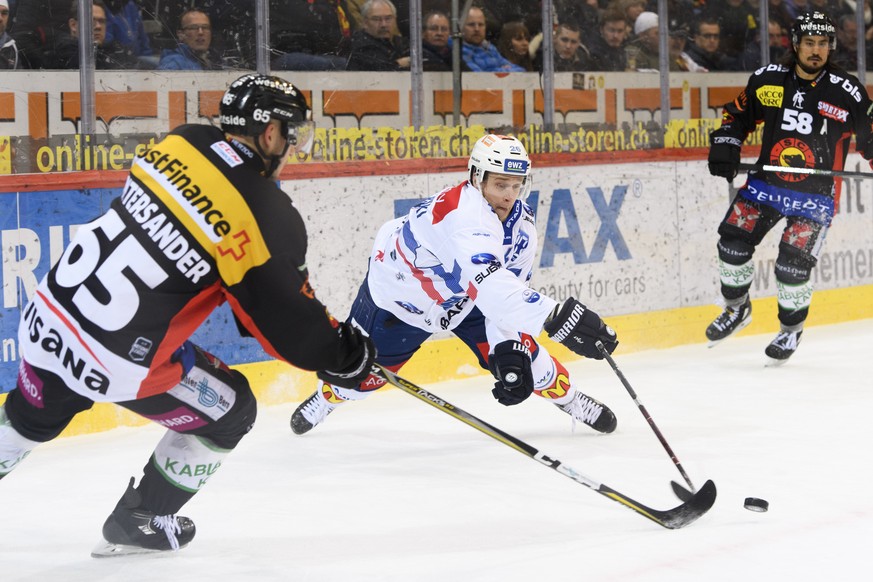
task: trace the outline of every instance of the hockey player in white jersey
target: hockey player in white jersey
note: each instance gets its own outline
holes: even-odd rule
[[[573,298],[561,303],[528,287],[538,244],[533,212],[523,201],[530,186],[531,164],[522,142],[512,137],[488,134],[475,143],[468,164],[468,179],[417,204],[408,214],[384,224],[376,236],[367,274],[352,307],[348,322],[367,333],[377,349],[376,362],[396,373],[433,333],[450,330],[474,352],[483,368],[490,369],[497,381],[492,393],[502,405],[516,405],[535,393],[598,432],[609,433],[616,429],[616,417],[608,407],[578,390],[564,366],[533,339],[543,331],[581,356],[602,359],[597,340],[611,353],[618,344],[616,334],[598,315]],[[294,411],[290,423],[295,434],[305,434],[346,401],[362,399],[385,383],[372,375],[362,383],[342,382],[319,375],[319,388]]]

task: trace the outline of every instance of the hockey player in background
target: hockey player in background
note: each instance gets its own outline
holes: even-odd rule
[[[496,379],[493,395],[503,405],[516,405],[535,393],[599,432],[610,433],[616,429],[616,419],[610,408],[581,392],[563,365],[533,339],[543,331],[582,356],[602,359],[597,340],[611,353],[617,346],[616,334],[591,310],[572,297],[561,304],[529,287],[538,242],[532,210],[522,201],[530,185],[530,161],[522,143],[513,137],[486,135],[475,143],[468,163],[469,179],[417,204],[407,215],[383,224],[376,237],[367,275],[352,306],[348,323],[363,330],[374,342],[377,352],[376,363],[397,372],[434,332],[451,331],[471,349],[483,368],[490,369]],[[318,389],[295,410],[290,423],[295,434],[305,434],[346,401],[362,399],[385,383],[373,375],[363,382],[333,380],[321,373]]]
[[[756,71],[736,100],[724,106],[722,126],[712,133],[708,163],[711,174],[732,180],[738,172],[741,144],[760,122],[764,123],[761,151],[757,164],[840,171],[844,166],[853,132],[856,136],[857,150],[868,160],[873,159],[871,133],[870,100],[866,90],[855,77],[829,62],[836,46],[835,27],[828,17],[819,11],[801,14],[792,25],[791,50],[785,65],[771,65]],[[813,174],[756,171],[749,174],[748,181],[737,193],[719,227],[718,255],[721,291],[726,305],[723,312],[707,327],[706,334],[712,346],[750,324],[752,307],[749,294],[754,274],[753,253],[763,238],[782,218],[786,219],[775,267],[780,332],[765,349],[769,365],[783,364],[797,350],[813,294],[811,272],[819,257],[840,196],[833,177]]]
[[[80,228],[57,264],[40,283],[22,315],[19,336],[22,355],[17,384],[0,410],[0,477],[5,477],[38,445],[57,437],[74,417],[97,402],[112,402],[168,428],[146,464],[138,487],[131,482],[103,526],[104,539],[91,553],[96,557],[175,550],[188,544],[196,532],[193,521],[175,514],[205,483],[256,421],[256,401],[245,377],[187,340],[212,311],[227,300],[241,325],[273,356],[307,370],[321,370],[326,378],[364,380],[375,358],[371,342],[357,330],[332,318],[313,293],[305,265],[307,238],[302,217],[274,181],[290,154],[310,148],[314,130],[306,100],[296,87],[280,78],[251,74],[232,82],[220,104],[221,129],[202,125],[182,125],[135,160],[122,193],[102,216]]]

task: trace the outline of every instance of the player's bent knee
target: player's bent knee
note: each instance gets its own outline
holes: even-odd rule
[[[811,271],[817,262],[815,258],[809,254],[791,245],[781,243],[779,247],[779,252],[775,264],[775,274],[777,280],[790,285],[795,285],[808,282],[811,276]]]
[[[753,255],[755,248],[751,242],[735,236],[722,235],[718,242],[717,246],[719,259],[725,263],[733,265],[741,265],[750,261]]]

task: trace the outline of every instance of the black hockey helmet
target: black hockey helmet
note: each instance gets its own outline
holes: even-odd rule
[[[798,16],[792,25],[791,32],[791,41],[793,46],[798,45],[802,36],[824,36],[829,39],[830,50],[836,50],[836,29],[834,24],[829,17],[822,12],[818,11],[806,12]]]
[[[257,136],[264,132],[271,119],[280,121],[288,137],[289,145],[307,146],[312,137],[311,111],[303,94],[291,83],[279,77],[256,74],[247,74],[234,81],[229,87],[222,98],[220,106],[220,124],[225,132],[236,135]]]

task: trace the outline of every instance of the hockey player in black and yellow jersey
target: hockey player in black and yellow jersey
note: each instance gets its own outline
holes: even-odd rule
[[[98,402],[113,402],[168,428],[156,447],[136,489],[131,482],[103,527],[103,539],[92,555],[106,556],[178,549],[193,539],[194,522],[175,513],[200,489],[255,422],[257,404],[245,377],[187,340],[212,311],[228,301],[239,324],[273,356],[338,383],[359,383],[367,376],[374,357],[372,343],[357,330],[332,318],[309,285],[305,257],[308,239],[302,217],[274,181],[289,155],[310,148],[314,129],[306,100],[296,87],[281,78],[251,74],[232,82],[220,103],[221,127],[182,125],[135,160],[122,192],[103,216],[80,228],[61,258],[42,281],[23,312],[19,334],[22,356],[17,385],[0,411],[0,477],[7,475],[36,445],[55,438],[78,413]]]
[[[853,133],[856,137],[856,148],[868,160],[873,159],[873,139],[871,135],[871,99],[856,77],[831,64],[830,58],[837,44],[834,23],[820,11],[799,15],[792,27],[792,51],[786,64],[773,64],[756,71],[739,97],[724,106],[722,125],[710,135],[709,171],[730,181],[737,175],[741,144],[758,123],[764,123],[761,151],[758,165],[831,170],[843,169]],[[721,290],[727,307],[705,331],[713,345],[746,326],[751,320],[750,286],[753,280],[753,252],[762,239],[782,218],[786,220],[775,265],[778,311],[781,330],[765,351],[770,366],[784,363],[796,351],[812,298],[811,269],[816,265],[839,200],[839,186],[830,175],[762,171],[750,173],[747,183],[739,190],[720,225],[718,247]]]

